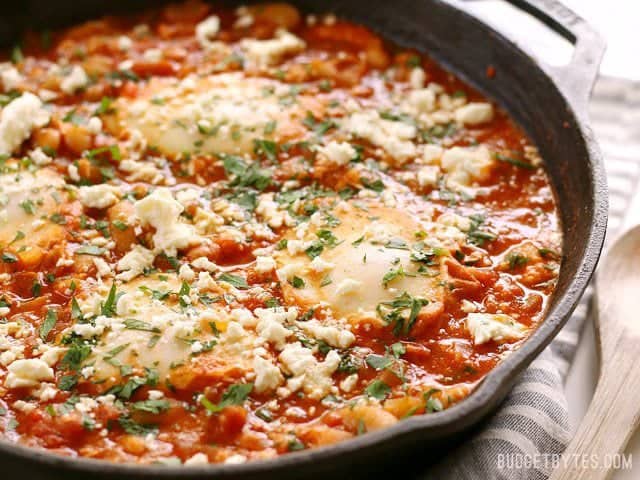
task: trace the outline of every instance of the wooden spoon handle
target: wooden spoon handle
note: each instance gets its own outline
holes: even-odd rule
[[[620,345],[613,358],[607,360],[602,371],[594,396],[586,415],[572,441],[567,448],[551,480],[595,480],[606,479],[611,473],[610,465],[613,455],[621,453],[638,425],[640,417],[640,404],[636,395],[640,390],[640,369],[633,365],[634,345],[626,345]]]

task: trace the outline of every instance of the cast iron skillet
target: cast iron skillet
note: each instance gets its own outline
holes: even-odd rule
[[[558,284],[545,321],[520,348],[494,369],[469,398],[443,412],[409,418],[388,429],[370,433],[334,446],[288,454],[275,460],[251,462],[243,465],[213,465],[194,468],[121,465],[84,459],[73,459],[25,448],[0,440],[0,458],[5,472],[15,478],[23,473],[29,478],[61,478],[138,479],[144,477],[229,479],[275,477],[282,479],[330,475],[343,478],[364,475],[375,477],[392,464],[396,474],[410,464],[422,466],[437,459],[443,449],[468,438],[474,428],[496,408],[510,390],[519,374],[548,344],[564,324],[584,291],[597,263],[605,233],[607,213],[606,183],[599,150],[587,122],[587,102],[604,50],[604,41],[584,21],[555,0],[507,0],[512,4],[528,12],[576,46],[570,64],[559,69],[540,65],[509,41],[480,21],[464,12],[464,4],[456,0],[455,7],[440,0],[293,0],[306,11],[333,12],[369,26],[402,45],[423,50],[507,109],[538,146],[547,166],[557,197],[563,224],[564,242],[563,263]],[[155,2],[117,0],[73,1],[29,0],[21,5],[5,7],[0,24],[0,41],[10,45],[23,27],[45,28],[82,20],[109,11],[125,11]],[[489,65],[497,72],[492,78],[486,74]]]

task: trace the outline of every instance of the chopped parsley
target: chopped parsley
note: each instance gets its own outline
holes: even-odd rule
[[[261,191],[269,187],[272,181],[271,176],[272,175],[270,170],[260,168],[256,163],[247,164],[241,157],[230,155],[225,155],[222,157],[223,165],[226,175],[232,180],[229,185],[232,187],[236,186],[251,187]]]
[[[94,112],[94,115],[100,115],[112,113],[115,111],[112,105],[114,101],[114,99],[110,97],[105,96],[101,99],[100,103]]]
[[[497,237],[496,235],[488,231],[484,230],[480,228],[485,222],[485,216],[476,214],[469,217],[471,225],[469,230],[467,234],[470,243],[481,246],[488,241],[494,241]]]
[[[9,252],[4,252],[1,257],[3,262],[6,263],[15,263],[18,261],[18,257],[14,254]]]
[[[80,247],[74,252],[78,255],[100,256],[104,254],[106,250],[104,248],[93,245],[84,245]]]
[[[107,317],[111,317],[115,316],[116,312],[116,306],[118,298],[122,295],[117,295],[116,286],[114,282],[111,287],[106,299],[105,302],[101,303],[101,314]]]
[[[145,331],[147,332],[158,333],[161,331],[157,327],[153,327],[150,323],[140,320],[136,319],[126,319],[124,322],[125,328],[131,330]]]
[[[443,406],[439,399],[433,397],[433,395],[441,391],[437,389],[431,389],[424,393],[423,397],[425,401],[425,410],[429,413],[437,412],[443,410]]]
[[[247,283],[245,278],[227,273],[224,273],[219,276],[217,280],[227,283],[239,289],[248,289],[249,287]]]
[[[509,270],[515,270],[526,265],[529,261],[528,257],[518,252],[510,252],[505,259],[509,267]]]
[[[170,408],[170,402],[165,399],[150,399],[148,400],[134,402],[131,406],[132,410],[154,414],[158,414],[162,413],[166,411]]]
[[[35,204],[31,199],[27,199],[19,203],[19,206],[28,214],[33,215],[35,212],[36,206],[35,208]]]
[[[369,354],[365,359],[366,364],[375,370],[379,371],[385,369],[393,364],[393,359],[386,356],[374,354]]]
[[[204,396],[201,397],[201,403],[209,413],[218,413],[228,406],[235,405],[243,405],[246,400],[253,389],[253,383],[248,383],[246,384],[235,384],[230,386],[222,395],[221,400],[218,404],[214,404]]]
[[[46,342],[49,335],[52,330],[55,326],[57,322],[58,318],[57,311],[52,308],[48,309],[44,320],[40,328],[39,335],[42,340]]]
[[[428,304],[428,300],[414,297],[405,292],[391,301],[378,304],[376,310],[380,318],[388,325],[392,325],[394,334],[397,336],[401,334],[408,334],[413,326],[422,307]]]
[[[507,156],[502,154],[496,153],[495,156],[496,159],[501,162],[510,164],[516,167],[525,169],[530,170],[536,170],[537,168],[536,166],[523,160],[511,156]]]
[[[383,381],[377,379],[373,381],[366,387],[365,392],[368,396],[372,397],[378,400],[384,400],[388,396],[391,391],[391,387]]]

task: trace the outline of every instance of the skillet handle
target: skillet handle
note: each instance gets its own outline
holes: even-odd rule
[[[505,0],[509,3],[534,17],[574,45],[574,51],[571,61],[566,65],[558,67],[544,64],[545,69],[554,80],[579,116],[586,118],[588,110],[588,103],[590,95],[599,71],[600,64],[606,48],[606,43],[603,37],[590,25],[582,18],[557,0]]]

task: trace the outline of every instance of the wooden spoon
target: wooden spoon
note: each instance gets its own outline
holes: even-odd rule
[[[598,383],[590,407],[575,436],[563,455],[560,463],[550,480],[596,480],[608,478],[612,471],[605,467],[607,461],[611,462],[612,456],[622,452],[639,423],[640,416],[640,225],[628,231],[616,241],[603,260],[597,273],[596,284],[597,317],[596,322],[601,365]]]

